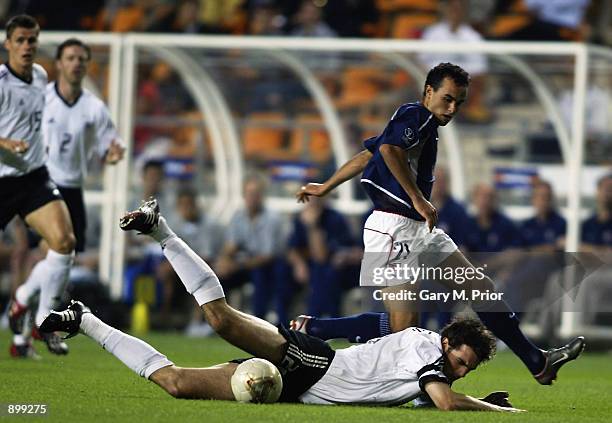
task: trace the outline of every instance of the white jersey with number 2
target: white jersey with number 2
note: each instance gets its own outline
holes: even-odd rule
[[[74,103],[70,104],[60,95],[56,83],[49,83],[46,88],[46,94],[43,124],[43,133],[49,156],[47,165],[52,180],[61,186],[75,188],[81,187],[87,174],[87,168],[90,161],[95,157],[102,158],[113,140],[120,142],[118,134],[105,104],[87,89],[82,89],[81,94]]]

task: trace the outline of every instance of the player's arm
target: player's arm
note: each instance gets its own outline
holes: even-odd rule
[[[425,384],[425,390],[437,408],[441,410],[448,411],[463,410],[486,411],[511,412],[522,412],[522,410],[511,407],[504,407],[480,400],[470,396],[459,393],[453,391],[447,383],[435,381]]]
[[[310,195],[319,196],[324,196],[330,192],[336,187],[360,173],[364,170],[368,162],[372,156],[372,154],[369,150],[365,149],[353,156],[353,157],[343,165],[326,181],[322,184],[314,183],[309,183],[301,188],[296,194],[297,202],[304,202],[308,201]]]
[[[111,143],[105,154],[104,159],[105,163],[113,165],[119,162],[124,157],[125,147],[119,143],[115,138]]]
[[[24,153],[29,149],[29,145],[26,141],[3,138],[0,137],[0,148],[7,151],[14,153],[21,154],[19,153]]]
[[[401,147],[389,144],[384,144],[378,147],[386,165],[412,201],[414,207],[419,214],[425,218],[429,228],[430,232],[436,224],[438,219],[437,211],[433,205],[426,199],[418,187],[413,175],[407,166],[408,160],[407,152]]]

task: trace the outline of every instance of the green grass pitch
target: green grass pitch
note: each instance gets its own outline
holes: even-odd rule
[[[473,412],[445,412],[404,407],[317,406],[294,404],[255,405],[220,401],[175,400],[155,385],[139,377],[91,340],[81,335],[68,341],[71,348],[69,356],[59,357],[50,355],[40,342],[36,346],[44,359],[37,361],[12,359],[8,356],[9,332],[0,331],[0,402],[4,407],[8,404],[48,404],[48,414],[43,421],[74,422],[79,421],[182,422],[195,421],[208,423],[240,421],[259,422],[369,422],[487,422],[596,422],[609,421],[612,413],[612,356],[604,354],[587,353],[561,370],[559,380],[551,387],[539,386],[529,375],[518,359],[508,352],[502,352],[493,360],[454,385],[459,392],[480,396],[494,390],[509,390],[512,404],[529,412],[521,414],[512,414]],[[218,338],[190,339],[177,334],[148,334],[143,338],[179,365],[196,367],[214,364],[246,355]],[[21,420],[17,417],[3,417],[5,421]]]

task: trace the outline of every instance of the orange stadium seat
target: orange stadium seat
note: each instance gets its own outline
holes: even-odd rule
[[[295,122],[295,129],[292,131],[290,141],[290,149],[294,156],[303,159],[306,152],[310,160],[319,163],[327,162],[331,156],[331,144],[329,136],[324,126],[322,118],[317,115],[307,114],[297,115]]]
[[[380,93],[383,82],[383,76],[380,69],[364,67],[358,67],[352,66],[345,69],[341,78],[341,93],[336,103],[337,107],[354,107],[368,102],[375,98]]]
[[[423,13],[419,14],[411,13],[405,13],[396,16],[391,27],[391,37],[393,38],[410,39],[419,38],[424,29],[429,26],[435,24],[438,20],[438,15],[434,13]]]
[[[377,0],[377,6],[380,11],[385,12],[392,12],[409,10],[418,11],[427,11],[435,13],[438,9],[438,0]]]
[[[286,152],[284,147],[284,143],[287,132],[283,125],[288,121],[284,114],[277,112],[259,112],[250,114],[247,118],[242,132],[243,154],[246,159],[263,159],[271,160],[283,158]]]

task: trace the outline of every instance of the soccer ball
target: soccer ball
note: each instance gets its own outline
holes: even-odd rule
[[[258,358],[253,358],[239,364],[231,378],[231,388],[237,402],[272,403],[277,401],[280,397],[283,385],[282,379],[279,371],[273,364],[266,360]]]

